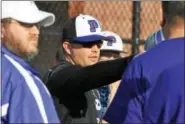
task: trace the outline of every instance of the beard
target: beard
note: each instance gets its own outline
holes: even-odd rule
[[[32,60],[38,55],[39,51],[37,47],[36,45],[34,49],[34,50],[29,51],[29,49],[28,51],[29,46],[27,46],[20,42],[14,43],[16,42],[7,42],[9,41],[5,42],[5,46],[12,52],[23,59],[27,61],[31,61]]]
[[[25,56],[25,58],[27,61],[31,61],[32,60],[38,55],[39,51],[37,49],[37,51],[30,53]]]

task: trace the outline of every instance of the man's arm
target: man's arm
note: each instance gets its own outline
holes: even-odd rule
[[[119,86],[115,96],[106,113],[104,117],[104,121],[105,120],[111,124],[115,124],[132,123],[138,123],[142,122],[142,117],[143,117],[142,113],[144,101],[143,96],[144,98],[144,93],[147,91],[142,87],[147,87],[147,81],[144,79],[142,79],[142,72],[139,64],[137,63],[131,62],[131,63],[128,67],[123,76],[123,80],[121,82]]]
[[[48,79],[47,85],[49,89],[53,95],[57,95],[59,93],[57,92],[63,93],[63,96],[66,93],[77,91],[80,92],[85,92],[92,89],[98,88],[102,86],[107,85],[120,79],[122,74],[126,68],[129,62],[131,61],[132,57],[129,57],[120,59],[117,60],[100,62],[94,65],[89,66],[85,67],[82,67],[78,65],[71,65],[61,68],[60,68],[51,75],[49,81]]]

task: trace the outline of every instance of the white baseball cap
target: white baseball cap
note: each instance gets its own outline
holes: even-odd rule
[[[31,24],[38,23],[42,26],[46,27],[51,25],[55,22],[55,18],[54,14],[47,12],[39,10],[35,3],[32,1],[2,1],[2,15],[1,19],[7,18],[11,18],[21,22]]]
[[[103,40],[103,43],[100,50],[103,51],[113,51],[122,52],[123,50],[123,42],[120,36],[117,34],[113,32],[109,31],[104,31],[102,32],[104,36],[109,37],[113,40],[109,41],[107,41]]]
[[[102,33],[102,28],[100,22],[95,18],[89,15],[86,15],[80,14],[68,20],[67,21],[64,25],[62,32],[63,33],[62,37],[63,41],[66,40],[68,40],[72,42],[91,42],[99,40],[103,40],[104,39],[109,40],[109,38],[105,37]]]

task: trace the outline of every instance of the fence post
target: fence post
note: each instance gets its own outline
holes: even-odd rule
[[[140,5],[140,1],[134,1],[133,4],[133,28],[132,33],[133,47],[133,53],[136,54],[138,52],[137,47],[138,44],[140,39],[139,34],[140,36],[140,7],[141,9]]]

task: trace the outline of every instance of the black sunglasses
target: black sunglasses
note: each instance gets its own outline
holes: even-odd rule
[[[77,41],[73,41],[73,44],[79,44],[83,46],[85,48],[90,48],[95,45],[97,45],[98,48],[101,48],[103,42],[100,40],[96,41],[91,42],[93,41],[89,42],[83,42]]]

